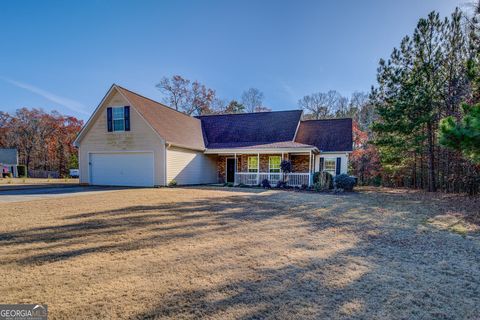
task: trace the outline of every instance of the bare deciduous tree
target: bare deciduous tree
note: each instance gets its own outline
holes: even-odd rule
[[[307,116],[314,119],[318,119],[329,118],[334,117],[338,109],[339,102],[342,97],[336,90],[331,90],[326,93],[316,93],[309,95],[305,96],[299,100],[298,104],[300,108],[307,111]],[[342,101],[342,105],[347,102]]]
[[[170,78],[164,76],[156,86],[165,96],[164,98],[164,102],[174,109],[185,113],[189,115],[199,115],[212,113],[211,104],[215,99],[215,91],[209,88],[197,81],[193,81],[193,82],[178,75],[175,75]]]
[[[175,75],[170,78],[164,76],[156,86],[165,96],[164,98],[164,102],[171,107],[178,111],[180,111],[186,107],[188,102],[189,89],[190,81],[178,75]]]
[[[260,112],[264,111],[263,106],[264,95],[259,89],[255,88],[250,88],[242,93],[241,100],[242,104],[245,108],[247,112]]]

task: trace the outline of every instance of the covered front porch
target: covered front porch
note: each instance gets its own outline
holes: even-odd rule
[[[315,166],[315,155],[319,152],[313,148],[308,150],[302,150],[268,151],[256,152],[252,150],[226,153],[219,153],[217,159],[217,165],[218,181],[221,183],[232,183],[235,185],[260,185],[264,179],[269,181],[270,185],[274,186],[280,181],[285,181],[288,186],[297,187],[313,185],[313,174]],[[291,172],[287,173],[282,172],[280,163],[284,160],[289,160],[291,164]]]

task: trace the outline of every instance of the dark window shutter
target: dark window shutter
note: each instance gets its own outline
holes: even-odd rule
[[[341,158],[339,157],[337,157],[336,162],[336,175],[339,175],[340,174],[341,162]]]
[[[324,169],[324,158],[322,157],[320,157],[319,168],[319,170],[321,173]]]
[[[124,117],[125,127],[125,131],[130,131],[130,108],[129,106],[125,106],[124,109]]]
[[[107,128],[108,132],[112,132],[113,130],[112,112],[112,109],[113,108],[109,107],[107,109]]]

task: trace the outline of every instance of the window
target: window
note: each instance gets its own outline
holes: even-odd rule
[[[256,157],[250,156],[252,157],[248,157],[248,172],[257,172],[258,170],[258,157],[254,156]]]
[[[124,107],[113,107],[112,110],[113,130],[114,131],[124,131],[125,129],[125,122],[124,111]]]
[[[336,159],[334,158],[325,158],[324,163],[324,171],[326,171],[332,174],[333,175],[335,175],[336,171]]]
[[[281,157],[279,156],[270,156],[269,159],[269,172],[272,173],[279,173],[280,171]]]

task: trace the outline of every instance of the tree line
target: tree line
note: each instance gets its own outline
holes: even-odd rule
[[[438,13],[432,12],[425,18],[420,19],[412,34],[403,38],[398,48],[394,48],[389,60],[380,60],[377,76],[377,85],[372,89],[370,100],[379,118],[371,127],[373,134],[372,142],[377,150],[382,170],[380,174],[383,184],[399,187],[419,188],[434,191],[479,193],[480,184],[480,169],[477,157],[480,143],[480,131],[478,106],[480,93],[478,89],[479,80],[479,35],[476,15],[471,19],[457,8],[449,18],[441,19]]]
[[[19,159],[19,163],[27,166],[27,169],[36,170],[56,171],[61,176],[67,176],[70,168],[78,168],[78,160],[77,151],[73,145],[74,140],[83,125],[83,121],[71,116],[65,116],[55,111],[48,113],[40,109],[32,109],[22,108],[11,114],[4,112],[0,112],[0,148],[17,148]]]

